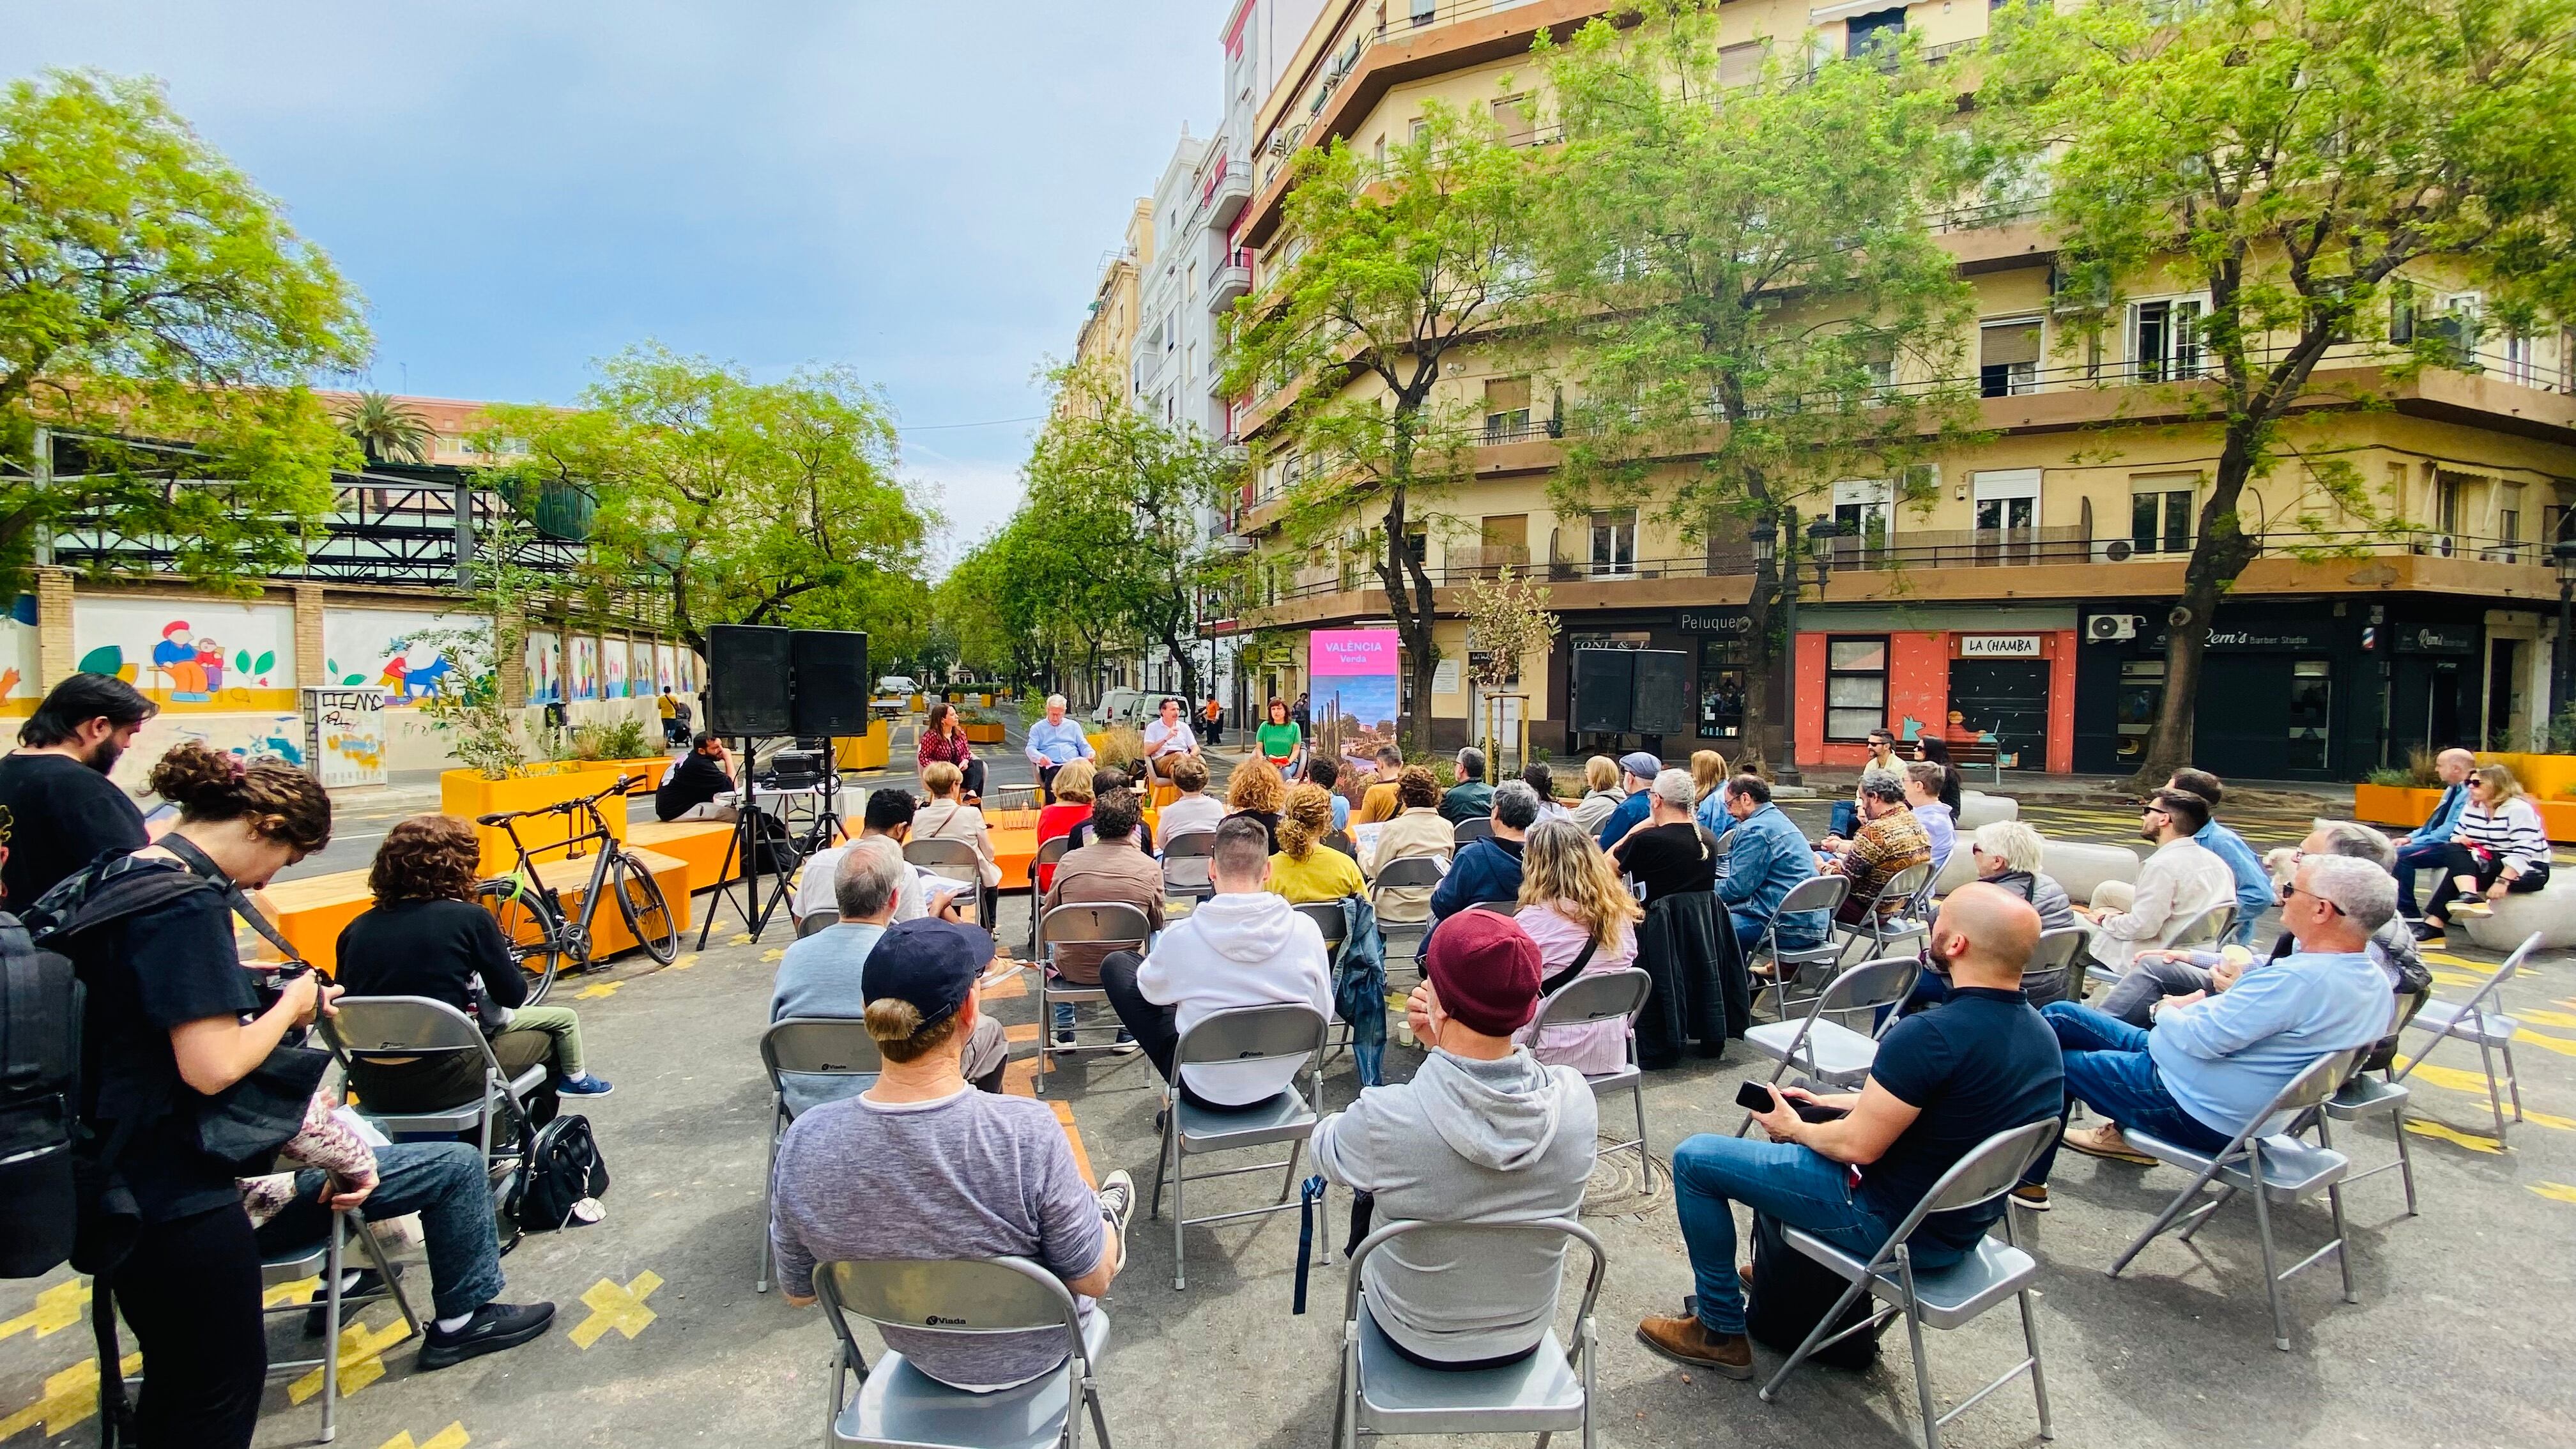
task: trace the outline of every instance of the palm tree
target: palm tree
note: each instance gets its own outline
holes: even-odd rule
[[[362,390],[336,414],[342,430],[359,443],[369,462],[393,461],[428,462],[433,431],[427,420],[418,412],[387,393]]]

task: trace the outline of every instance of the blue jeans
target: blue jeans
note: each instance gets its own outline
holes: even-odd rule
[[[2078,1099],[2117,1126],[2139,1128],[2154,1136],[2198,1152],[2214,1154],[2224,1149],[2231,1138],[2203,1124],[2179,1105],[2167,1091],[2148,1052],[2148,1032],[2101,1011],[2062,1000],[2044,1007],[2042,1015],[2056,1033],[2062,1051],[2068,1109]],[[2045,1184],[2058,1148],[2053,1142],[2024,1175],[2025,1185]]]
[[[1696,1313],[1711,1334],[1738,1335],[1745,1333],[1743,1290],[1737,1269],[1737,1233],[1731,1207],[1736,1202],[1809,1233],[1863,1260],[1875,1254],[1895,1225],[1855,1199],[1848,1169],[1798,1144],[1704,1134],[1688,1138],[1674,1150],[1673,1169],[1678,1217],[1694,1272]],[[1962,1259],[1964,1252],[1926,1245],[1914,1254],[1918,1267],[1943,1268]]]
[[[1851,838],[1859,823],[1857,804],[1850,799],[1836,801],[1832,807],[1829,833],[1846,840]]]
[[[2397,849],[2395,866],[2398,910],[2403,917],[2418,919],[2422,914],[2416,895],[2416,873],[2419,869],[2441,866],[2447,842],[2436,840],[2411,841]]]
[[[421,1217],[438,1318],[466,1315],[497,1298],[505,1283],[500,1266],[493,1204],[483,1157],[474,1147],[452,1142],[397,1143],[374,1149],[379,1183],[360,1208],[362,1217],[377,1222],[417,1212]],[[309,1168],[296,1174],[296,1199],[257,1231],[257,1240],[263,1253],[278,1252],[324,1240],[329,1230],[329,1212],[320,1202],[326,1174]]]

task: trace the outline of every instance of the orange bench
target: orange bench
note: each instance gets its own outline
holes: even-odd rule
[[[340,872],[270,885],[262,895],[275,912],[280,931],[306,960],[326,970],[336,970],[336,942],[343,928],[374,903],[367,889],[367,870]],[[670,855],[639,848],[634,851],[661,888],[676,929],[685,930],[690,925],[689,864]],[[538,879],[557,891],[568,912],[578,917],[592,862],[588,857],[539,863]],[[638,945],[613,902],[608,902],[592,921],[595,959],[615,955]]]
[[[638,849],[654,851],[683,861],[687,865],[689,893],[709,890],[740,874],[741,862],[733,861],[730,877],[722,875],[738,828],[732,823],[707,821],[637,822],[627,826],[627,842]]]

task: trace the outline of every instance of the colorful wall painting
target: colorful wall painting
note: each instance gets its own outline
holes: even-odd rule
[[[568,698],[573,701],[590,701],[600,698],[600,672],[599,641],[595,635],[575,635],[571,640]]]
[[[628,640],[618,636],[608,636],[601,639],[602,677],[601,697],[605,699],[620,699],[630,697],[630,654]]]
[[[678,690],[681,686],[677,672],[678,649],[666,641],[655,646],[657,692]]]
[[[295,711],[292,607],[284,605],[246,604],[185,597],[100,596],[75,598],[73,629],[78,670],[124,678],[169,712]]]
[[[307,755],[321,784],[326,788],[386,784],[386,725],[384,713],[391,692],[379,685],[306,687],[301,690]]]
[[[522,647],[528,702],[534,706],[565,701],[564,661],[560,636],[551,631],[531,630]]]
[[[375,685],[386,690],[386,708],[416,707],[448,685],[464,683],[436,644],[421,636],[434,631],[461,631],[484,626],[486,622],[473,616],[379,609],[328,609],[324,617],[325,680],[331,685],[344,688]]]
[[[5,618],[0,618],[0,716],[21,717],[31,714],[43,691],[38,686],[38,617],[36,597],[31,594],[17,594]]]

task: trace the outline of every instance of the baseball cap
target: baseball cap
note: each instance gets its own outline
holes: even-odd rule
[[[995,954],[994,938],[980,927],[934,918],[922,918],[899,923],[886,930],[863,963],[861,996],[867,1002],[891,998],[910,1002],[926,1025],[944,1019],[966,1000],[984,966]]]
[[[1445,1014],[1473,1030],[1489,1036],[1507,1036],[1529,1022],[1541,995],[1542,965],[1538,947],[1512,918],[1488,911],[1470,909],[1447,918],[1431,935],[1425,969]]]
[[[1652,780],[1663,768],[1662,761],[1654,754],[1643,751],[1632,751],[1620,757],[1619,764],[1624,772],[1642,779]]]

